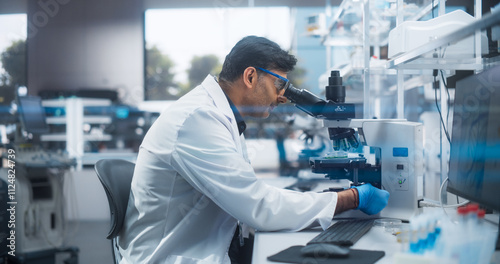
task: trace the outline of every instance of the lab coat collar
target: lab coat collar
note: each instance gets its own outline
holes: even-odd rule
[[[209,95],[213,100],[216,107],[226,116],[233,127],[232,130],[233,136],[238,150],[243,156],[246,161],[250,163],[244,141],[244,135],[238,133],[239,129],[238,128],[237,120],[231,108],[228,100],[224,92],[220,86],[212,75],[208,75],[202,83],[201,86],[206,90]]]
[[[202,83],[201,86],[205,88],[213,100],[217,108],[219,108],[223,113],[230,121],[236,125],[236,118],[231,107],[227,98],[224,92],[213,76],[209,74]]]

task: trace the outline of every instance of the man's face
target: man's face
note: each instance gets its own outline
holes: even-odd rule
[[[283,95],[285,90],[282,86],[282,82],[279,78],[265,72],[258,71],[258,79],[256,87],[253,92],[249,97],[250,101],[250,107],[248,115],[255,117],[267,118],[272,110],[281,103],[285,103],[287,100]],[[276,70],[272,72],[279,75],[282,77],[286,78],[286,73],[281,71]]]

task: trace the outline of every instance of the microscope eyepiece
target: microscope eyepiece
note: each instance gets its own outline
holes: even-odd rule
[[[324,106],[326,102],[322,99],[313,94],[307,90],[301,89],[296,88],[290,83],[286,89],[285,88],[284,96],[293,103],[300,109],[308,114],[316,117],[321,114]]]
[[[339,71],[331,71],[331,75],[328,79],[328,84],[325,88],[325,95],[327,100],[330,100],[336,103],[344,103],[346,94],[345,91],[345,86],[342,85],[342,78]]]
[[[332,71],[329,80],[329,84],[326,89],[327,100],[324,100],[305,89],[296,89],[290,82],[285,88],[284,96],[298,108],[310,115],[317,118],[336,119],[336,120],[354,118],[355,116],[355,108],[354,104],[348,104],[344,103],[345,99],[345,88],[342,84],[342,78],[340,75],[339,71]]]

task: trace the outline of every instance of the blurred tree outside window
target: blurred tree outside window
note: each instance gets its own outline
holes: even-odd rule
[[[3,68],[5,72],[2,76],[2,84],[5,85],[14,87],[25,86],[27,81],[26,76],[26,44],[25,40],[17,40],[12,43],[6,50],[1,53],[1,61]]]
[[[166,54],[162,54],[160,50],[155,46],[146,49],[146,59],[147,63],[146,68],[146,98],[154,100],[155,98],[165,100],[174,99],[178,98],[179,89],[178,85],[174,81],[174,75],[172,72],[172,67],[174,66],[174,62]]]
[[[188,71],[188,78],[190,86],[195,86],[202,83],[208,74],[216,75],[222,70],[222,65],[219,61],[218,56],[211,54],[207,55],[201,56],[194,56],[191,62],[191,67]]]
[[[19,87],[27,86],[26,62],[26,50],[27,22],[26,14],[11,14],[7,15],[0,15],[0,105],[6,106],[8,108],[15,98],[16,91]]]

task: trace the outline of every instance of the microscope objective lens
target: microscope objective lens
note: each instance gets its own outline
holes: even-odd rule
[[[342,138],[342,142],[341,146],[342,144],[342,149],[346,151],[348,151],[350,149],[350,145],[347,139],[345,137],[343,140]]]
[[[355,136],[353,135],[349,137],[348,140],[349,143],[352,148],[358,148],[359,144],[359,143]]]
[[[332,145],[334,150],[337,151],[340,149],[340,140],[332,140]]]

